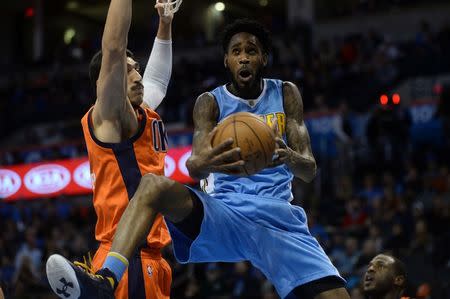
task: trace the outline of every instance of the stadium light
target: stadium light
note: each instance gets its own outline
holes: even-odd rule
[[[34,16],[35,15],[35,11],[33,7],[29,7],[25,9],[25,13],[24,14],[26,18],[30,18]]]
[[[386,105],[388,102],[388,96],[384,94],[380,96],[380,104],[382,105]]]
[[[401,99],[399,94],[398,93],[394,93],[392,96],[392,98],[393,104],[397,105],[399,104]]]
[[[71,1],[66,4],[66,9],[69,10],[73,10],[71,11],[78,9],[79,7],[79,3],[76,1]]]
[[[214,7],[216,9],[214,10],[220,11],[220,12],[225,10],[225,4],[222,2],[217,2]]]
[[[71,28],[70,28],[66,29],[66,30],[64,34],[64,40],[65,44],[70,44],[70,43],[75,35],[76,35],[76,33],[75,29]]]
[[[268,0],[259,0],[259,5],[264,7],[268,5]]]

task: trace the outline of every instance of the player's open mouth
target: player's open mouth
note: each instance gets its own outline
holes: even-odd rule
[[[252,74],[249,70],[244,69],[244,70],[239,71],[238,76],[240,80],[247,82],[252,79],[253,75]]]
[[[369,275],[366,275],[364,279],[364,285],[367,286],[371,284],[374,280],[373,276]]]

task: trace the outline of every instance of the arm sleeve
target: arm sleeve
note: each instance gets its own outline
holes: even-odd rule
[[[152,50],[143,76],[144,94],[144,101],[151,109],[155,110],[162,101],[166,94],[172,71],[172,40],[163,40],[156,38],[155,39]]]

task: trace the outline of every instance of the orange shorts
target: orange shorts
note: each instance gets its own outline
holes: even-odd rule
[[[144,250],[137,254],[130,260],[128,269],[124,274],[116,290],[115,295],[115,299],[151,299],[170,299],[171,277],[172,273],[169,265],[161,256],[160,252],[155,253],[151,253]],[[93,270],[96,271],[100,269],[104,262],[111,246],[101,244],[94,257],[92,263]]]

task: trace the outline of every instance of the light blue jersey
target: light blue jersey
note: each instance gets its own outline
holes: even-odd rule
[[[333,276],[345,283],[317,241],[310,233],[308,229],[306,213],[301,207],[293,205],[288,201],[292,198],[291,189],[292,174],[286,166],[282,165],[275,168],[267,168],[252,176],[240,177],[214,173],[210,175],[208,179],[203,181],[203,188],[207,193],[188,187],[201,203],[203,210],[203,217],[199,233],[194,239],[186,235],[166,218],[166,222],[172,238],[175,257],[180,263],[225,262],[249,261],[256,267],[272,282],[281,298],[291,297],[292,291],[297,287],[328,276]],[[285,139],[285,116],[283,106],[282,80],[264,79],[264,89],[257,100],[244,100],[232,95],[223,85],[212,92],[219,106],[219,121],[231,114],[242,111],[258,114],[270,125],[276,120]]]
[[[205,180],[201,182],[203,190],[212,195],[218,193],[225,193],[229,192],[246,194],[269,198],[278,198],[288,201],[292,200],[291,183],[293,176],[285,164],[276,167],[264,169],[255,175],[242,177],[227,175],[220,173],[213,173]],[[259,115],[270,127],[276,121],[285,141],[285,115],[283,107],[283,101],[282,80],[264,79],[264,86],[261,94],[256,100],[245,100],[234,95],[229,92],[225,85],[218,87],[211,92],[215,98],[217,102],[219,110],[219,117],[218,122],[231,114],[239,112],[249,112]]]

